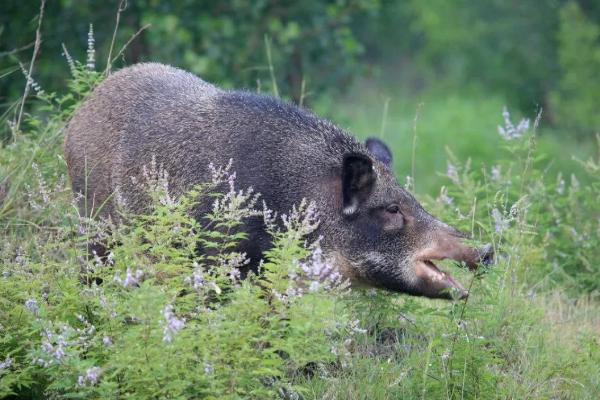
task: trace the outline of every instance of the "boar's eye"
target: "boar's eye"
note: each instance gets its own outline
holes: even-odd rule
[[[390,231],[395,231],[404,227],[405,223],[404,215],[402,213],[399,206],[396,204],[390,204],[385,209],[385,230]]]
[[[386,210],[387,212],[391,214],[398,214],[400,213],[400,209],[398,205],[394,204],[390,205],[386,208]]]

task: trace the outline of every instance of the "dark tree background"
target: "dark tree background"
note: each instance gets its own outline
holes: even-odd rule
[[[281,95],[297,102],[304,101],[305,92],[334,94],[346,89],[354,77],[371,74],[390,81],[406,83],[406,87],[418,90],[435,85],[448,88],[471,86],[494,93],[500,93],[528,114],[542,106],[548,123],[566,128],[580,136],[588,136],[600,130],[600,27],[600,1],[524,0],[518,1],[490,0],[474,2],[465,0],[397,1],[388,0],[286,1],[259,0],[193,1],[128,0],[122,13],[114,47],[113,55],[143,26],[152,24],[135,38],[115,63],[114,68],[141,61],[160,61],[182,67],[226,87],[244,87],[269,91],[273,90],[267,53],[270,49],[274,73]],[[89,25],[93,24],[96,42],[96,68],[105,69],[119,1],[47,0],[42,26],[42,49],[37,60],[34,77],[45,88],[52,90],[60,88],[69,72],[66,62],[61,62],[62,42],[75,59],[85,61]],[[0,99],[4,109],[22,93],[24,82],[19,63],[29,67],[39,8],[38,0],[4,0],[0,5]]]

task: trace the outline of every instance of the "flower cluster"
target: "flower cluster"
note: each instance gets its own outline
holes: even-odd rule
[[[102,371],[99,367],[91,367],[86,370],[85,375],[80,375],[77,382],[78,386],[95,385],[97,384],[100,378]]]
[[[227,274],[232,283],[238,282],[241,277],[240,267],[241,268],[248,265],[250,260],[245,253],[238,253],[234,252],[234,253],[229,254],[229,256],[220,260],[220,264],[219,268]]]
[[[442,186],[440,190],[440,195],[439,195],[437,200],[442,203],[448,205],[452,205],[453,203],[453,198],[448,195],[448,191],[446,187],[444,186]]]
[[[493,220],[495,227],[495,228],[496,233],[501,233],[505,231],[509,226],[510,220],[509,218],[505,218],[503,214],[496,208],[494,208],[491,213],[491,216]]]
[[[447,169],[446,176],[451,179],[452,183],[459,184],[460,182],[460,177],[459,177],[457,168],[453,164],[448,161],[447,164]]]
[[[316,292],[321,289],[328,290],[338,286],[342,281],[342,275],[334,268],[332,264],[324,258],[321,248],[318,244],[313,249],[310,260],[299,264],[302,278],[308,281],[308,292]]]
[[[141,269],[136,269],[133,273],[130,268],[127,268],[125,278],[121,278],[118,274],[114,274],[113,281],[124,287],[137,287],[142,281],[144,277],[144,273]]]
[[[170,194],[169,187],[169,172],[161,165],[157,165],[156,156],[153,154],[149,165],[142,165],[142,175],[144,180],[141,185],[147,192],[156,197],[160,204],[166,206],[174,206],[176,203],[176,199]],[[135,177],[131,177],[132,183],[136,184],[140,184]],[[124,204],[125,203],[119,191],[120,202]]]
[[[165,306],[162,312],[164,319],[161,323],[164,325],[163,330],[163,341],[166,343],[171,343],[174,336],[177,332],[184,328],[185,324],[185,319],[180,319],[176,317],[173,311],[173,305],[169,304]]]
[[[72,334],[73,329],[67,325],[63,325],[58,334],[48,329],[44,329],[43,336],[44,338],[41,345],[42,356],[37,359],[36,363],[44,367],[47,367],[51,365],[61,363],[63,359],[67,356],[67,348],[69,344],[67,337]]]
[[[63,42],[62,47],[63,51],[62,54],[66,59],[69,66],[70,71],[72,75],[75,75],[76,71],[76,67],[75,62],[71,55],[68,51],[66,47]]]
[[[57,329],[51,324],[43,329],[41,345],[39,355],[34,358],[34,363],[45,368],[52,365],[61,364],[69,354],[77,349],[87,350],[92,344],[91,338],[96,334],[96,327],[88,321],[81,315],[76,315],[77,319],[83,324],[83,328],[74,328],[67,324],[60,324]]]
[[[22,63],[19,63],[21,70],[27,81],[27,84],[34,90],[36,94],[41,96],[45,93],[37,81],[31,76]],[[12,126],[11,129],[13,128]]]
[[[25,306],[28,311],[35,315],[38,315],[39,311],[39,306],[36,300],[34,299],[27,299],[25,302]]]
[[[225,167],[215,167],[213,163],[210,163],[208,167],[211,175],[211,185],[216,186],[226,181],[228,181],[231,185],[235,179],[230,177],[232,176],[231,170],[233,163],[233,159],[230,159]]]
[[[319,224],[319,218],[316,205],[314,202],[308,202],[303,198],[298,208],[294,205],[289,215],[283,214],[281,218],[284,228],[289,232],[295,232],[300,237],[304,237],[315,231]]]
[[[522,119],[515,127],[510,118],[510,114],[505,106],[502,113],[504,121],[504,127],[499,125],[498,130],[499,135],[506,140],[510,140],[522,137],[529,129],[530,125],[529,119]]]
[[[228,177],[227,181],[229,189],[223,196],[215,199],[213,203],[212,210],[213,215],[227,221],[240,221],[246,218],[254,216],[262,216],[262,211],[255,209],[256,204],[260,196],[258,193],[254,193],[252,186],[245,190],[236,190],[234,185],[236,177],[236,173],[232,172]]]
[[[519,200],[512,205],[510,209],[507,213],[502,213],[498,208],[494,208],[491,212],[491,216],[494,223],[496,233],[501,233],[508,229],[511,221],[513,221],[517,219],[521,210],[527,207],[526,202],[526,198],[524,197]]]
[[[349,365],[350,359],[352,355],[351,351],[355,344],[355,339],[357,335],[363,335],[367,333],[367,329],[360,327],[360,319],[349,320],[347,324],[341,326],[347,333],[347,334],[344,340],[331,346],[330,351],[333,355],[337,356],[343,368],[345,368]],[[330,332],[327,336],[331,336]]]
[[[13,359],[11,357],[7,356],[4,361],[1,361],[0,364],[0,370],[7,369],[11,367],[13,363]]]
[[[113,343],[111,337],[104,335],[102,338],[102,344],[107,347],[111,346]]]
[[[273,297],[286,304],[291,298],[300,297],[306,293],[314,293],[332,290],[342,287],[344,283],[341,275],[325,257],[319,244],[319,240],[313,244],[312,252],[309,259],[303,262],[297,262],[297,268],[288,273],[289,283],[284,293],[279,293],[276,289],[271,289]]]
[[[349,327],[350,329],[350,334],[353,335],[357,333],[359,334],[363,334],[367,333],[367,329],[361,328],[359,327],[360,321],[358,319],[350,321]]]
[[[501,177],[501,167],[496,165],[493,165],[491,168],[491,174],[490,172],[491,180],[494,181],[499,181]]]
[[[184,282],[189,285],[197,291],[200,291],[204,286],[206,282],[204,276],[204,272],[201,266],[196,262],[193,263],[194,268],[191,276],[187,277]]]
[[[88,41],[86,66],[90,71],[94,71],[95,69],[95,42],[93,26],[91,23],[89,26],[88,37]]]

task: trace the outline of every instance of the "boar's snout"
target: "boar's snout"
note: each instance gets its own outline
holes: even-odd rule
[[[490,265],[493,261],[493,247],[489,244],[476,248],[467,245],[463,242],[466,236],[452,228],[444,225],[435,232],[428,246],[414,256],[414,270],[416,278],[416,290],[422,295],[433,298],[443,298],[447,299],[458,298],[462,299],[468,296],[468,292],[465,287],[448,273],[441,270],[436,266],[433,260],[451,259],[467,266],[472,271],[476,270],[479,265]]]

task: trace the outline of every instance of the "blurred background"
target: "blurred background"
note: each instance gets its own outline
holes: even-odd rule
[[[112,68],[144,61],[158,61],[187,69],[220,86],[273,93],[314,110],[362,138],[369,136],[381,136],[391,145],[396,156],[395,168],[401,179],[413,173],[418,191],[436,192],[441,174],[445,171],[448,150],[461,160],[471,159],[474,167],[494,157],[502,141],[496,127],[503,124],[502,111],[506,106],[516,122],[523,117],[533,119],[543,109],[538,142],[547,157],[548,171],[570,172],[572,157],[586,158],[594,149],[595,136],[600,130],[600,0],[527,0],[513,1],[419,0],[257,1],[161,1],[157,0],[101,1],[48,0],[44,12],[41,49],[34,70],[34,78],[45,91],[62,91],[69,71],[62,44],[74,59],[86,62],[90,24],[93,28],[95,68],[104,71],[112,41],[114,55],[133,37]],[[20,64],[27,68],[31,58],[40,3],[35,0],[4,0],[0,6],[0,110],[6,117],[24,91],[25,79]],[[415,168],[412,172],[412,150],[416,135]]]

